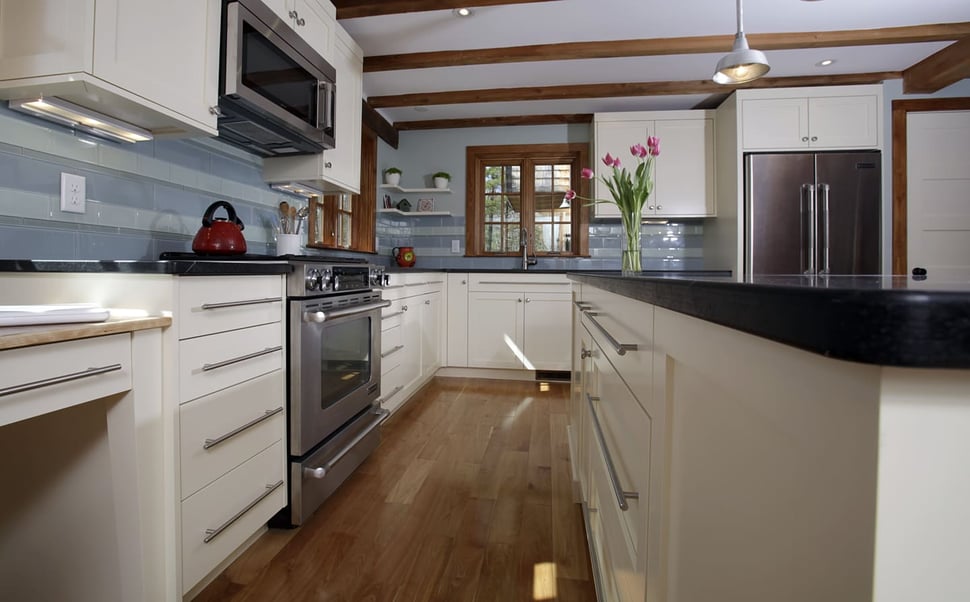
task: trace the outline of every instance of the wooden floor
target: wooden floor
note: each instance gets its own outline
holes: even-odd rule
[[[198,596],[197,601],[393,601],[402,600],[481,601],[595,600],[580,504],[574,503],[566,432],[568,384],[449,378],[436,378],[384,425],[382,445],[299,530],[270,530]]]

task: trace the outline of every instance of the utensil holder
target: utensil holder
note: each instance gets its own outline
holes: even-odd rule
[[[302,254],[302,236],[298,234],[287,234],[281,233],[277,235],[277,255],[298,255]]]

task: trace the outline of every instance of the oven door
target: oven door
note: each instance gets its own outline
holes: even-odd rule
[[[222,57],[222,94],[245,113],[255,113],[280,123],[323,148],[334,148],[334,138],[336,73],[333,67],[287,26],[270,27],[267,23],[280,23],[279,18],[259,2],[231,2],[226,6],[225,39]]]
[[[290,301],[290,455],[303,456],[336,432],[346,423],[365,410],[378,398],[380,389],[381,309],[391,303],[380,299],[380,293],[368,293],[345,296]]]

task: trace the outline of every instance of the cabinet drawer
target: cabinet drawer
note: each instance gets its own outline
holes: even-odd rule
[[[282,332],[280,324],[272,323],[242,330],[238,330],[182,341],[179,346],[179,375],[180,401],[185,402],[273,371],[283,368]]]
[[[382,375],[381,382],[381,394],[379,400],[383,408],[393,411],[402,403],[403,399],[402,393],[405,385],[405,370],[399,366],[395,366]]]
[[[383,331],[400,325],[404,316],[404,307],[407,301],[403,299],[394,299],[388,307],[382,309],[382,318],[381,327]]]
[[[653,351],[654,347],[653,324],[654,306],[645,303],[590,287],[588,291],[584,289],[584,302],[591,312],[582,316],[582,323],[602,352],[629,387],[645,410],[651,411],[651,394],[653,383]],[[636,345],[636,350],[628,349],[621,355],[612,342],[625,345]]]
[[[284,455],[283,442],[279,441],[181,503],[183,592],[187,592],[223,560],[265,524],[286,502],[287,493],[284,477]]]
[[[179,338],[183,339],[255,325],[281,321],[284,312],[282,294],[282,276],[269,275],[265,276],[237,276],[183,277],[179,279],[179,310],[177,323]]]
[[[0,359],[0,426],[76,405],[131,389],[131,335],[126,333],[2,351]]]
[[[534,273],[530,274],[516,273],[481,273],[479,274],[469,274],[468,291],[495,292],[550,293],[554,292],[571,293],[571,284],[565,274],[552,273],[548,274]]]
[[[283,438],[285,432],[283,382],[283,371],[280,370],[181,405],[179,411],[181,477],[181,497],[184,499],[264,449]]]
[[[398,324],[381,333],[381,371],[382,375],[400,364],[400,360],[403,354],[407,352],[403,343],[402,336],[402,327]]]

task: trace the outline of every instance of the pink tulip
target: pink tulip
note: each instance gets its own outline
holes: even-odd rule
[[[632,155],[638,157],[643,158],[647,156],[648,152],[646,148],[638,143],[630,147],[630,151]]]
[[[602,158],[603,163],[607,166],[612,166],[614,160],[612,156],[608,153]]]
[[[570,189],[565,193],[564,200],[568,201],[572,201],[576,196],[576,192],[574,190]]]
[[[651,136],[647,138],[648,152],[651,156],[659,156],[660,152],[660,139],[654,136]]]
[[[614,159],[613,157],[612,167],[620,167],[621,165],[620,159],[619,157],[615,157]]]
[[[589,168],[583,168],[581,172],[581,177],[585,179],[593,179],[595,175],[593,170]]]

